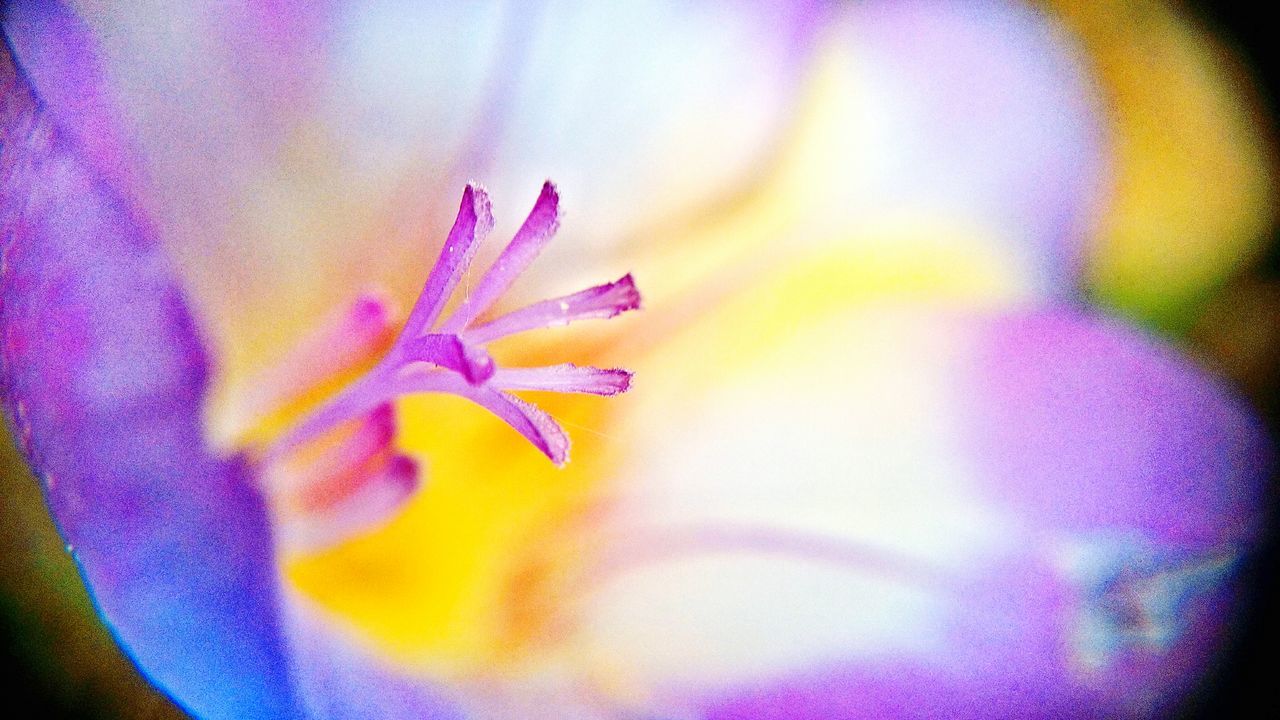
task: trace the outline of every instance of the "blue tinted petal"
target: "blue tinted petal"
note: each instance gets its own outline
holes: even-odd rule
[[[200,718],[286,718],[296,716],[277,620],[276,582],[267,513],[242,464],[214,457],[205,448],[200,417],[208,370],[206,357],[181,293],[145,224],[77,156],[33,97],[5,50],[0,59],[0,237],[3,256],[0,278],[4,399],[24,448],[45,487],[47,502],[104,618],[142,671]]]

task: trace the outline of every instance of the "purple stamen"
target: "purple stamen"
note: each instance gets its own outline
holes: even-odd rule
[[[282,544],[291,551],[317,551],[337,544],[353,536],[389,521],[420,486],[417,463],[407,456],[397,455],[392,458],[380,472],[366,479],[347,497],[330,507],[303,514],[293,515],[282,523],[279,531]]]
[[[570,295],[538,302],[502,316],[476,328],[466,331],[464,337],[469,343],[484,343],[521,332],[565,325],[581,319],[609,319],[623,312],[639,308],[640,298],[632,277],[630,273],[617,281],[593,287]]]
[[[466,185],[458,215],[437,260],[402,332],[402,337],[412,338],[430,331],[463,275],[469,267],[480,244],[492,229],[494,222],[489,198],[485,190],[474,183]]]
[[[461,373],[472,384],[479,384],[491,378],[494,373],[496,366],[492,358],[485,349],[466,343],[458,335],[432,333],[409,341],[402,347],[403,360],[427,362],[449,370]]]
[[[477,386],[463,385],[447,391],[467,398],[487,409],[514,428],[557,465],[562,466],[568,461],[569,439],[565,432],[551,416],[536,406],[518,397],[485,385]]]
[[[459,333],[494,304],[528,267],[555,234],[559,225],[559,197],[555,186],[549,181],[543,185],[539,198],[526,220],[508,245],[454,314],[441,328],[442,332]]]
[[[277,409],[303,396],[312,388],[339,374],[352,370],[371,357],[377,349],[391,339],[396,319],[392,303],[376,291],[365,291],[346,308],[323,321],[274,366],[260,373],[246,388],[228,414],[227,425],[219,433],[229,439],[247,432]]]
[[[497,370],[491,384],[505,390],[526,390],[583,393],[608,396],[626,392],[630,387],[632,373],[619,369],[605,369],[567,364],[535,368],[506,368]]]
[[[265,479],[271,485],[267,489],[274,494],[293,494],[306,491],[315,482],[336,476],[350,469],[368,462],[377,454],[389,446],[394,439],[396,427],[393,408],[388,404],[382,404],[365,417],[348,437],[305,464],[296,471],[285,469],[281,472],[267,473]]]
[[[559,224],[559,197],[553,184],[547,182],[528,218],[473,291],[435,332],[431,332],[493,222],[485,190],[470,183],[464,193],[458,217],[401,334],[379,364],[292,428],[267,451],[267,460],[277,461],[303,445],[403,394],[445,391],[472,400],[504,420],[558,465],[567,461],[569,441],[563,430],[547,413],[505,390],[534,390],[612,395],[628,390],[632,374],[624,370],[581,367],[569,364],[538,368],[499,369],[482,343],[512,334],[586,318],[608,318],[639,307],[640,297],[630,276],[566,296],[536,303],[472,330],[469,325],[492,306],[531,263],[554,234]]]

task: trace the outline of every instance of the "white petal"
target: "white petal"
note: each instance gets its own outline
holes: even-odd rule
[[[984,499],[961,446],[956,409],[964,384],[967,337],[943,316],[912,312],[852,313],[797,330],[783,342],[725,367],[715,383],[692,392],[669,365],[655,371],[669,380],[654,388],[625,426],[636,428],[626,445],[634,451],[618,484],[609,558],[583,603],[580,641],[598,682],[621,703],[688,711],[698,697],[842,660],[907,654],[925,657],[950,626],[955,586],[1019,550],[1027,538],[1019,521]],[[672,361],[697,351],[675,346]]]

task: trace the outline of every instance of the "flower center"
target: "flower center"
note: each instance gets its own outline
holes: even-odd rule
[[[245,436],[273,511],[287,576],[307,595],[336,611],[365,616],[364,608],[342,607],[344,594],[333,592],[332,567],[354,568],[355,582],[388,583],[391,595],[430,599],[416,615],[434,642],[424,642],[423,634],[396,629],[419,651],[434,644],[442,655],[465,656],[462,645],[511,645],[545,619],[538,588],[553,571],[534,539],[572,512],[584,495],[579,480],[561,481],[569,449],[568,436],[548,412],[511,391],[612,395],[628,390],[630,372],[566,364],[511,368],[496,362],[487,345],[513,335],[590,318],[609,318],[640,305],[631,276],[480,321],[552,238],[559,221],[557,190],[548,182],[523,226],[489,269],[449,313],[444,312],[493,222],[486,193],[476,185],[467,186],[457,219],[423,288],[398,334],[390,302],[370,292],[315,330],[277,369],[267,372],[242,401],[242,413],[257,418],[258,430]],[[430,515],[431,537],[397,536],[394,519],[413,513]],[[376,535],[397,537],[396,563],[379,558],[383,542],[364,542]],[[578,419],[589,406],[561,399],[553,404]],[[512,446],[521,436],[554,464]],[[466,404],[483,407],[516,431],[516,435]],[[441,451],[470,436],[469,453]],[[396,632],[374,632],[394,642]],[[424,527],[418,519],[404,526]]]

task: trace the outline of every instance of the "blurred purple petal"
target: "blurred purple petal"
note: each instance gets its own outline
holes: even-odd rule
[[[985,334],[986,349],[974,390],[972,435],[975,457],[992,480],[989,496],[1064,533],[1111,526],[1128,528],[1158,543],[1196,550],[1252,540],[1260,529],[1258,479],[1270,460],[1259,421],[1216,380],[1208,377],[1171,349],[1158,346],[1119,324],[1084,320],[1066,311],[1019,315],[991,323]]]
[[[276,578],[269,525],[262,502],[241,463],[212,456],[205,447],[200,409],[207,384],[207,359],[181,293],[145,224],[73,154],[48,116],[39,111],[5,52],[0,58],[0,205],[4,268],[0,275],[4,397],[28,457],[42,479],[50,508],[105,620],[140,667],[183,706],[202,718],[284,718],[296,715],[277,619]]]
[[[87,26],[60,0],[25,0],[7,4],[3,14],[4,35],[8,40],[16,57],[20,58],[34,91],[62,131],[68,144],[74,144],[93,170],[102,175],[116,192],[128,195],[136,189],[135,162],[121,133],[119,109],[106,80],[100,47]]]

